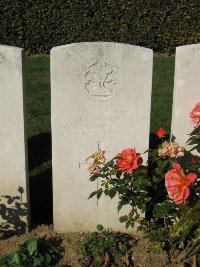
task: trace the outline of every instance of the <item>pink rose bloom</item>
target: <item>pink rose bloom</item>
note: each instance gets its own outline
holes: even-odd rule
[[[122,152],[117,154],[116,157],[118,157],[118,159],[116,163],[119,170],[122,171],[129,173],[138,168],[139,164],[141,164],[143,160],[142,159],[140,156],[140,154],[136,152],[135,147],[134,149],[130,148],[128,148],[122,151]]]
[[[196,127],[200,126],[200,102],[196,104],[194,108],[189,114],[192,122],[195,126]]]
[[[186,199],[188,199],[190,192],[188,186],[189,186],[195,183],[197,179],[197,175],[195,173],[191,173],[186,176],[185,175],[183,172],[183,170],[179,164],[178,163],[174,163],[173,165],[173,169],[167,172],[165,176],[165,184],[169,197],[170,198],[177,204],[185,203]]]

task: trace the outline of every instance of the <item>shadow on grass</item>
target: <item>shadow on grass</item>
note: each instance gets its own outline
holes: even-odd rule
[[[29,179],[30,201],[30,208],[31,228],[33,228],[40,224],[52,224],[53,220],[53,207],[52,184],[52,174],[51,163],[52,155],[51,150],[52,152],[51,139],[51,133],[42,133],[32,137],[28,139],[28,160],[30,176]]]

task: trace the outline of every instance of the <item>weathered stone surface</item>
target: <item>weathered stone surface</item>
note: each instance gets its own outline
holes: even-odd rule
[[[106,151],[106,158],[110,159],[123,149],[130,147],[135,147],[137,151],[142,153],[148,148],[149,136],[152,74],[152,65],[153,55],[152,50],[136,46],[113,43],[98,43],[86,43],[72,44],[53,48],[51,52],[52,126],[52,154],[54,210],[54,226],[57,231],[93,231],[98,223],[116,230],[125,230],[124,225],[118,221],[119,215],[116,208],[116,204],[108,198],[94,199],[87,200],[92,191],[96,190],[98,186],[96,182],[92,183],[88,181],[89,175],[87,170],[88,166],[85,159],[100,148]]]
[[[23,101],[24,97],[23,92],[23,50],[19,48],[6,46],[0,46],[0,193],[1,197],[0,206],[0,231],[4,231],[7,226],[11,230],[19,232],[24,232],[27,227],[27,216],[28,214],[26,182],[27,184],[26,143],[24,125],[24,105]]]
[[[181,145],[185,146],[185,144],[189,137],[188,134],[195,128],[191,121],[189,114],[192,110],[196,103],[200,102],[200,44],[196,44],[194,45],[189,45],[178,47],[176,49],[175,74],[174,86],[173,101],[172,123],[171,128],[171,134],[176,138],[175,141]]]

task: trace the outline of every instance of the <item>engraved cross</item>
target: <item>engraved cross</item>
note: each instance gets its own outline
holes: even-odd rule
[[[103,141],[96,141],[97,143],[97,149],[99,152],[100,149],[103,150]],[[91,163],[87,163],[86,161],[84,162],[79,162],[79,169],[80,169],[82,165],[86,167],[87,166],[91,165]],[[97,186],[96,184],[97,187],[97,191],[99,188],[99,179],[97,179]],[[98,198],[97,201],[96,205],[98,206]]]

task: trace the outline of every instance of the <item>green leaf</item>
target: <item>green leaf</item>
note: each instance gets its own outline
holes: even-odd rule
[[[196,127],[198,128],[194,128],[194,130],[189,134],[190,136],[199,134],[200,132],[200,127]]]
[[[131,221],[130,220],[126,222],[126,227],[125,225],[126,229],[130,227],[131,225]]]
[[[98,200],[100,198],[103,192],[104,191],[100,188],[98,191],[97,196]]]
[[[98,177],[99,176],[95,174],[93,175],[88,179],[91,181],[95,181]]]
[[[154,205],[155,217],[158,218],[164,218],[166,214],[168,214],[169,211],[173,208],[174,204],[168,201],[166,201],[162,203],[158,203]]]
[[[16,252],[12,255],[11,262],[16,264],[19,265],[20,263],[20,258],[18,253]]]
[[[141,182],[142,182],[142,184],[147,186],[151,186],[151,184],[150,180],[143,178]]]
[[[36,267],[43,267],[42,262],[43,264],[43,258],[42,260],[38,258],[35,258],[34,261],[33,265],[31,266]]]
[[[114,240],[114,236],[113,235],[109,235],[107,238],[107,239],[109,246],[112,246]]]
[[[116,196],[117,191],[114,189],[112,189],[108,191],[108,194],[111,199],[114,198],[115,194]]]
[[[116,169],[112,169],[111,171],[111,175],[115,175],[117,172],[117,170]]]
[[[128,216],[126,215],[122,216],[119,218],[120,223],[121,222],[122,223],[127,221],[128,220]]]
[[[96,227],[98,231],[101,231],[105,228],[100,224],[98,224]]]
[[[198,149],[199,145],[194,146],[192,149],[189,150],[192,151],[196,149]]]
[[[162,161],[159,159],[157,162],[157,166],[161,166],[162,165]]]
[[[99,191],[95,191],[93,192],[92,192],[88,198],[89,199],[96,195],[98,192]]]
[[[121,187],[118,188],[118,192],[121,194],[126,193],[127,192],[127,188],[119,186]]]
[[[47,263],[51,263],[51,256],[47,253],[45,253]]]
[[[118,213],[122,208],[122,205],[123,207],[122,203],[119,203],[117,209],[118,209]]]
[[[136,225],[135,224],[134,222],[131,222],[131,226],[132,228]]]
[[[162,167],[164,170],[165,166],[166,168],[169,162],[168,160],[164,160],[162,164]]]
[[[188,141],[188,145],[193,145],[197,143],[198,143],[199,139],[195,138],[192,139],[192,141],[191,139],[189,143]]]
[[[157,183],[159,179],[158,177],[154,176],[153,175],[152,179],[154,183]]]
[[[31,239],[27,241],[27,248],[28,250],[30,256],[31,254],[31,256],[37,252],[37,241],[39,240],[35,239]]]

